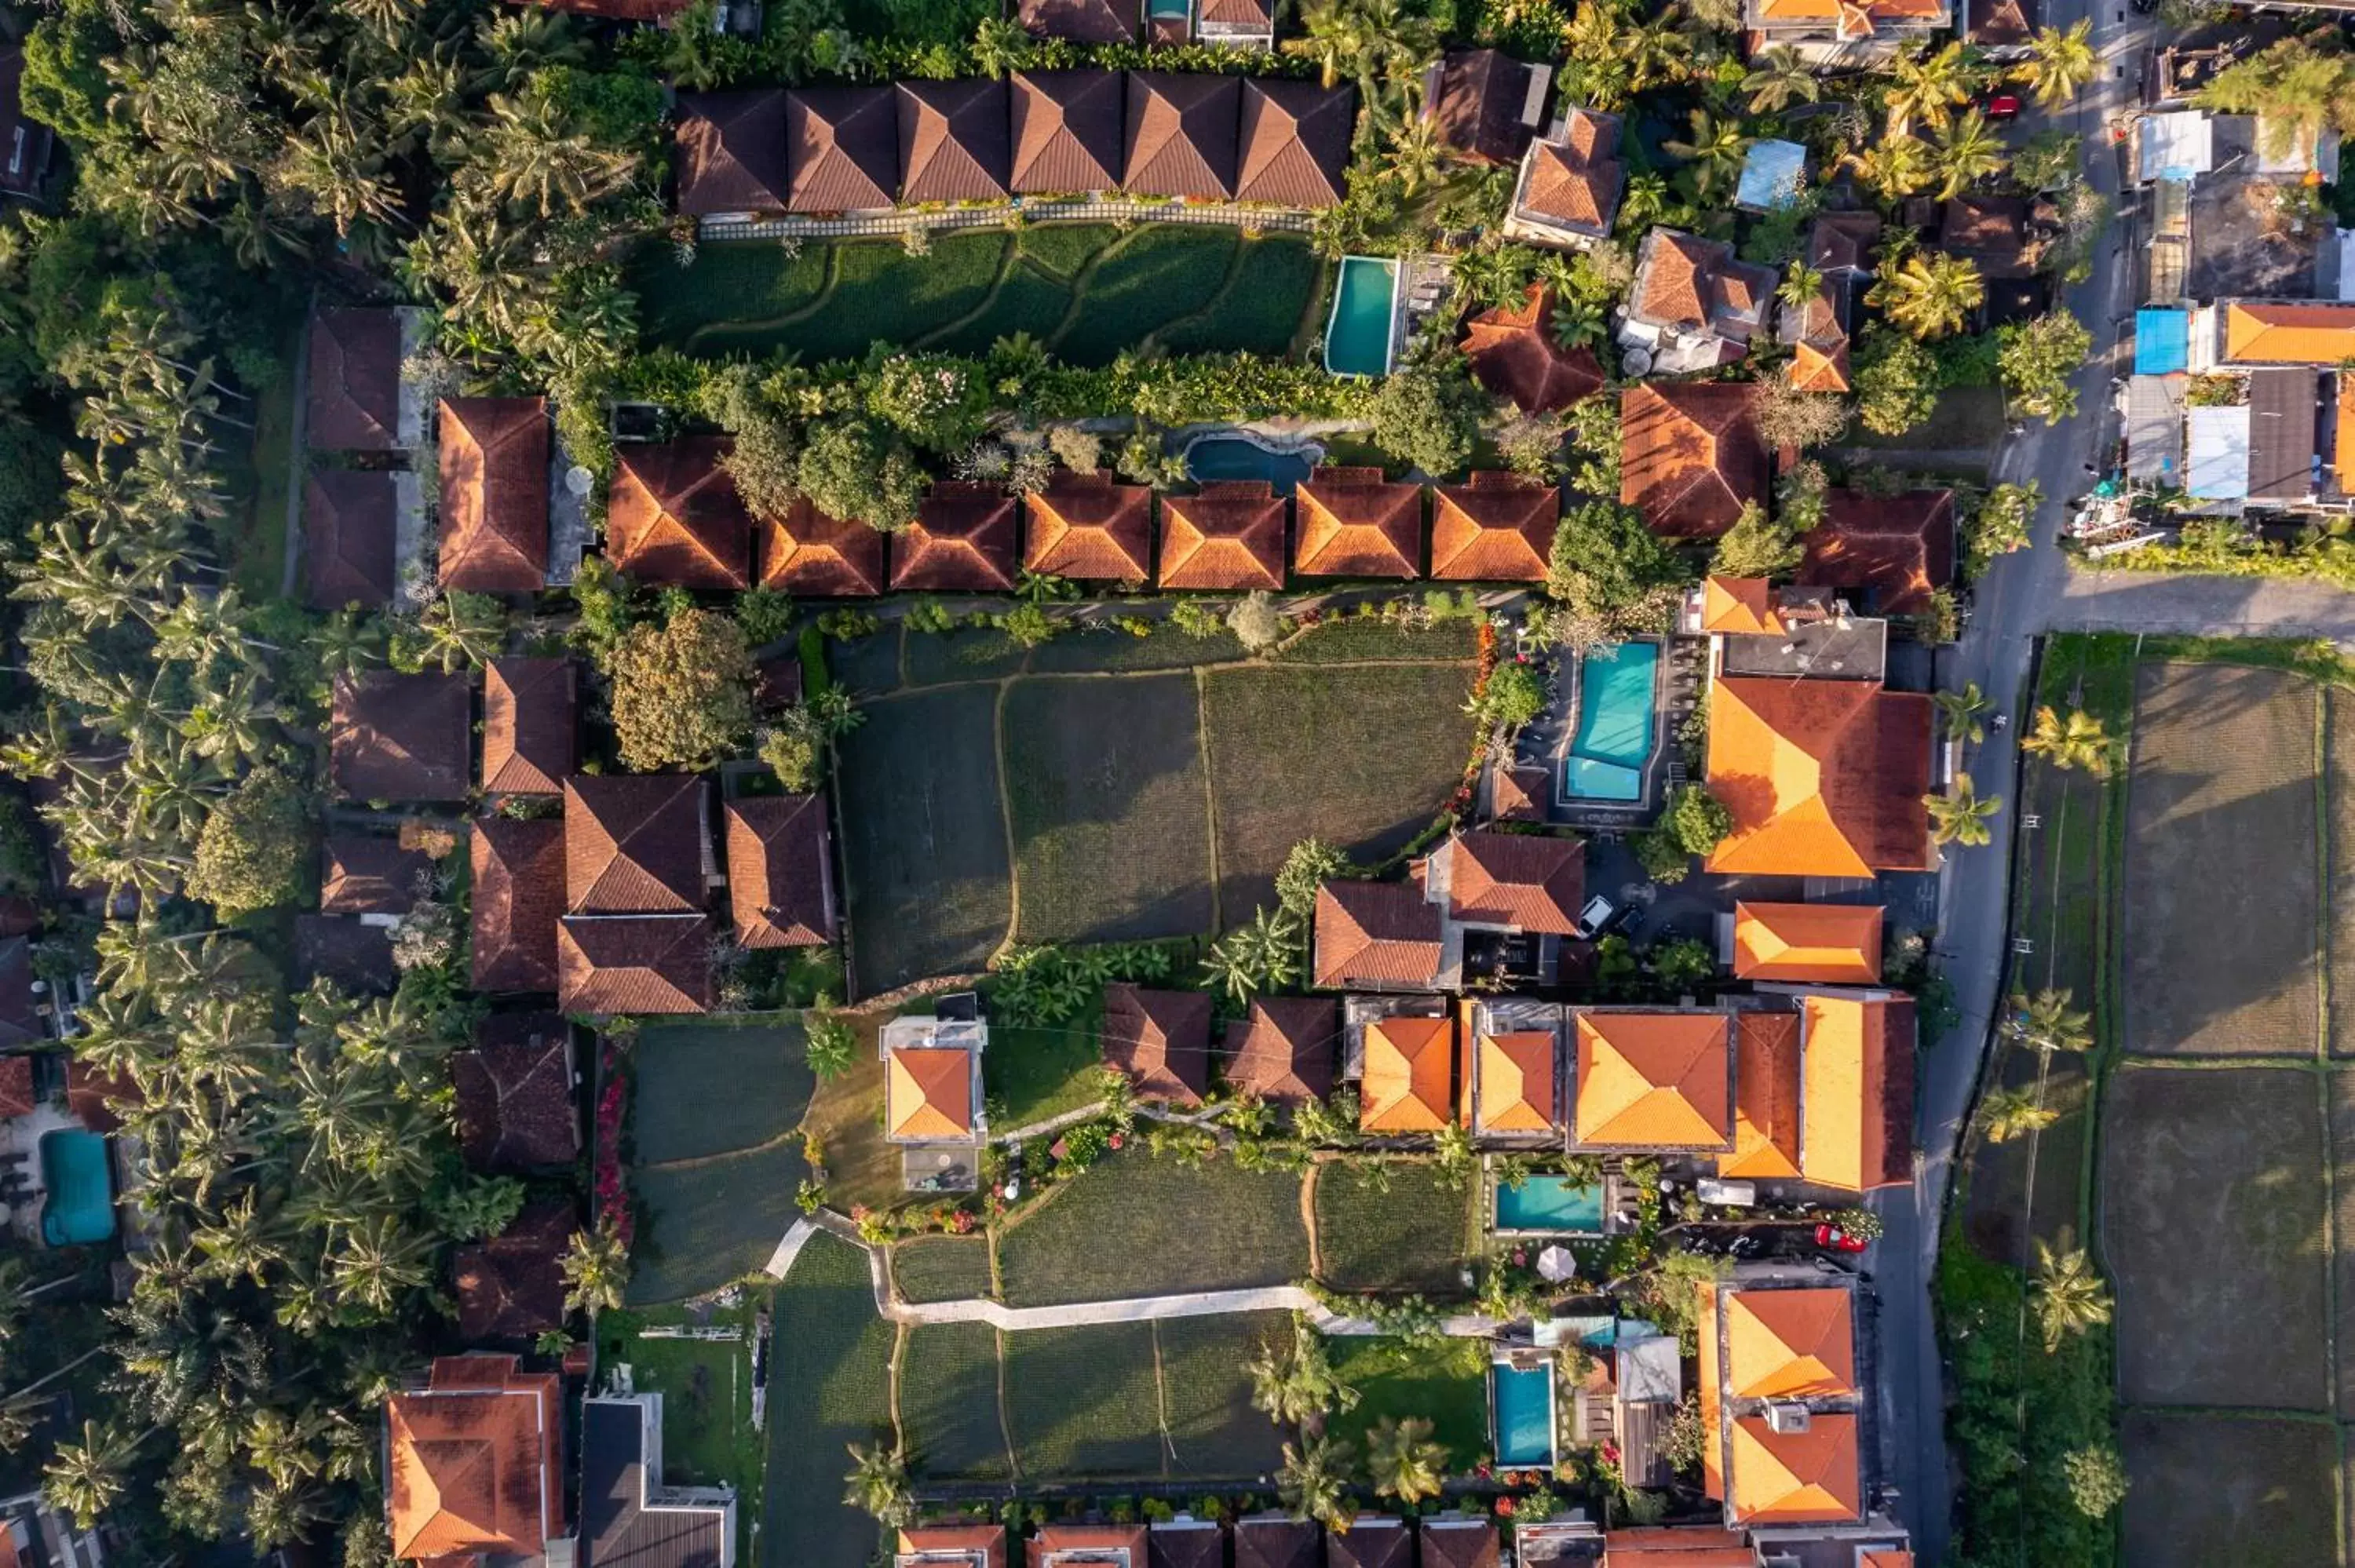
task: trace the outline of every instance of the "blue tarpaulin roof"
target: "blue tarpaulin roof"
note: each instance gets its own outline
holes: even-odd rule
[[[2188,365],[2188,313],[2180,309],[2147,308],[2137,312],[2135,374],[2163,375],[2186,371]]]
[[[1753,143],[1747,151],[1736,194],[1736,207],[1764,212],[1789,205],[1797,199],[1805,182],[1806,150],[1797,143],[1763,138]]]

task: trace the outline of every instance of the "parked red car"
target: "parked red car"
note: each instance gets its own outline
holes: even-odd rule
[[[1838,1226],[1828,1223],[1821,1223],[1815,1229],[1815,1242],[1819,1247],[1848,1253],[1862,1253],[1870,1244],[1862,1238],[1849,1234]]]
[[[2017,95],[1998,91],[1987,97],[1981,106],[1984,114],[1988,120],[2004,121],[2016,118],[2021,111],[2021,102]]]

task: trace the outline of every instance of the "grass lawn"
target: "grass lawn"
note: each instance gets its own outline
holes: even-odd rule
[[[1354,1162],[1328,1162],[1316,1171],[1315,1194],[1317,1253],[1322,1281],[1341,1290],[1416,1292],[1441,1298],[1463,1293],[1458,1272],[1469,1262],[1474,1229],[1472,1209],[1473,1181],[1451,1190],[1435,1162],[1392,1160],[1386,1167],[1387,1184],[1368,1176],[1369,1166]]]
[[[631,1125],[636,1159],[643,1166],[734,1152],[764,1145],[793,1132],[802,1122],[815,1083],[805,1059],[805,1033],[798,1020],[765,1019],[755,1022],[648,1024],[642,1028],[635,1049]]]
[[[1024,1307],[1288,1284],[1305,1276],[1308,1257],[1296,1176],[1286,1172],[1245,1173],[1223,1158],[1192,1171],[1134,1148],[1108,1157],[1018,1218],[999,1234],[999,1270],[1007,1305]]]
[[[985,1090],[993,1108],[993,1129],[1012,1130],[1101,1100],[1101,1005],[1092,1004],[1082,1018],[1061,1027],[993,1026],[989,1048],[984,1054]]]
[[[1450,1448],[1452,1470],[1463,1471],[1489,1451],[1487,1382],[1490,1358],[1486,1340],[1449,1339],[1430,1349],[1420,1349],[1402,1340],[1377,1337],[1338,1337],[1326,1342],[1342,1383],[1358,1390],[1361,1399],[1353,1410],[1329,1418],[1328,1432],[1352,1442],[1362,1455],[1366,1431],[1381,1417],[1429,1419],[1434,1423],[1434,1438]]]
[[[1156,1324],[1164,1409],[1173,1476],[1226,1478],[1253,1478],[1271,1474],[1281,1463],[1282,1430],[1252,1404],[1252,1382],[1246,1366],[1263,1343],[1292,1332],[1287,1313],[1252,1313],[1162,1320]]]
[[[280,377],[276,385],[243,405],[224,397],[225,412],[236,418],[251,419],[255,427],[244,472],[234,460],[223,467],[230,493],[228,514],[220,526],[223,553],[231,581],[249,604],[267,602],[281,597],[289,539],[287,513],[290,462],[300,378],[298,363],[303,317],[296,310],[280,341]]]
[[[898,1242],[891,1249],[891,1276],[900,1298],[911,1304],[986,1298],[992,1292],[987,1242],[986,1236],[919,1236]]]
[[[1015,1458],[1026,1478],[1160,1477],[1166,1455],[1161,1435],[1161,1393],[1150,1323],[1098,1323],[1072,1329],[1035,1329],[1006,1337],[1006,1420],[1014,1438]]]
[[[769,1453],[762,1562],[770,1568],[863,1563],[874,1549],[879,1531],[871,1518],[841,1502],[849,1445],[893,1441],[890,1376],[895,1333],[875,1312],[865,1254],[853,1245],[822,1233],[807,1243],[775,1297],[771,1381],[766,1410]]]
[[[901,1185],[900,1148],[885,1140],[881,1122],[886,1074],[878,1055],[877,1039],[883,1020],[872,1014],[848,1014],[858,1037],[850,1071],[816,1088],[802,1124],[804,1134],[818,1138],[826,1168],[828,1202],[846,1212],[855,1202],[885,1209],[908,1200]]]
[[[2335,1472],[2340,1464],[2338,1437],[2328,1424],[2129,1411],[2123,1420],[2123,1447],[2131,1486],[2124,1508],[2124,1561],[2138,1568],[2202,1568],[2225,1563],[2239,1568],[2313,1568],[2340,1562]]]
[[[1032,942],[1128,940],[1209,934],[1212,922],[1208,800],[1202,773],[1196,681],[1187,673],[1123,678],[1025,679],[1007,692],[1002,716],[1005,775],[1015,841],[1019,940]]]
[[[630,1184],[643,1213],[628,1292],[631,1306],[679,1300],[706,1293],[756,1272],[766,1264],[784,1233],[800,1217],[794,1198],[808,1171],[797,1139],[766,1148],[696,1164],[634,1171]]]
[[[663,1309],[601,1313],[597,1320],[600,1364],[629,1363],[634,1388],[662,1393],[664,1480],[672,1485],[732,1484],[739,1494],[739,1561],[749,1561],[748,1544],[755,1536],[764,1494],[766,1440],[751,1425],[751,1336],[756,1310],[768,1298],[765,1291],[733,1309],[713,1312],[705,1321],[709,1326],[736,1325],[745,1337],[734,1341],[642,1337],[644,1327],[690,1322],[685,1313]]]
[[[985,1323],[914,1325],[901,1338],[898,1383],[899,1425],[909,1452],[911,1473],[928,1478],[1007,1479],[1011,1471],[999,1407],[999,1333]]]

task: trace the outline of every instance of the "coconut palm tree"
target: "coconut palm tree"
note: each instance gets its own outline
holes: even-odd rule
[[[1252,1382],[1252,1404],[1280,1425],[1314,1426],[1328,1414],[1351,1410],[1359,1401],[1359,1391],[1342,1383],[1333,1370],[1323,1340],[1303,1316],[1294,1316],[1290,1345],[1273,1341],[1263,1342],[1245,1367]]]
[[[2029,43],[2030,58],[2013,69],[2013,79],[2029,87],[2038,106],[2051,109],[2076,96],[2094,77],[2099,67],[2096,53],[2090,41],[2090,18],[2081,18],[2065,32],[2050,26],[2041,27]]]
[[[1753,113],[1778,113],[1795,101],[1816,102],[1820,99],[1821,84],[1814,70],[1790,45],[1778,45],[1755,57],[1753,68],[1742,82],[1742,89],[1750,95],[1748,107]]]
[[[430,1238],[410,1233],[394,1215],[379,1213],[345,1233],[327,1274],[338,1296],[379,1315],[389,1314],[401,1292],[428,1286],[432,1280],[431,1260],[434,1244]],[[566,1258],[568,1283],[571,1259]]]
[[[265,1284],[268,1267],[284,1260],[285,1230],[275,1215],[260,1209],[258,1191],[250,1188],[238,1201],[218,1211],[210,1224],[194,1231],[190,1240],[206,1260],[198,1268],[202,1275],[225,1281],[245,1278],[259,1288]]]
[[[1649,171],[1628,175],[1615,226],[1621,233],[1638,234],[1660,224],[1677,204],[1666,177]]]
[[[1706,109],[1695,108],[1689,115],[1689,141],[1664,140],[1662,149],[1691,164],[1696,189],[1705,202],[1723,187],[1738,182],[1752,139],[1743,133],[1737,120],[1718,118]]]
[[[2047,1128],[2058,1120],[2060,1112],[2039,1102],[2035,1089],[2025,1087],[1990,1090],[1982,1106],[1982,1128],[1990,1143],[2004,1144],[2022,1135]]]
[[[1975,744],[1983,741],[1985,733],[1981,718],[1993,705],[1975,682],[1967,682],[1960,691],[1938,691],[1932,694],[1946,735]]]
[[[2031,730],[2020,739],[2021,749],[2042,756],[2056,768],[2066,769],[2083,768],[2098,776],[2107,774],[2113,757],[2111,742],[2101,718],[2083,710],[2072,708],[2064,716],[2048,704],[2038,708]]]
[[[621,1308],[630,1272],[628,1252],[611,1220],[601,1223],[597,1229],[574,1232],[561,1269],[567,1287],[565,1304],[567,1312],[586,1311],[592,1317],[602,1310]]]
[[[2091,1265],[2084,1250],[2072,1246],[2073,1236],[2064,1229],[2058,1247],[2040,1236],[2037,1242],[2039,1266],[2030,1291],[2047,1353],[2056,1352],[2064,1338],[2111,1320],[2114,1304],[2109,1292]]]
[[[1278,1496],[1294,1519],[1313,1520],[1333,1531],[1346,1531],[1355,1522],[1356,1510],[1348,1494],[1352,1478],[1352,1454],[1348,1445],[1337,1439],[1309,1438],[1297,1448],[1290,1442],[1283,1446],[1283,1463],[1277,1477]]]
[[[1943,131],[1956,108],[1967,102],[1982,82],[1984,73],[1959,42],[1951,42],[1940,48],[1900,57],[1891,67],[1892,80],[1882,95],[1894,126],[1919,122]]]
[[[1977,798],[1969,775],[1957,772],[1946,794],[1923,796],[1923,802],[1930,814],[1932,836],[1935,842],[1970,847],[1983,846],[1991,841],[1990,819],[2001,809],[2000,797]]]
[[[895,1446],[888,1447],[879,1442],[870,1445],[852,1444],[846,1446],[854,1464],[847,1475],[843,1503],[864,1510],[887,1528],[896,1528],[909,1519],[913,1508],[904,1454]]]
[[[1001,79],[1027,67],[1037,49],[1031,35],[1018,24],[1006,17],[985,17],[977,26],[970,50],[975,68],[991,80]]]
[[[1371,102],[1381,84],[1414,73],[1438,51],[1438,34],[1420,10],[1410,10],[1398,0],[1312,0],[1301,12],[1302,37],[1285,40],[1280,47],[1286,53],[1317,61],[1324,86],[1336,87],[1347,70],[1358,81],[1362,100]]]
[[[1882,309],[1890,321],[1923,341],[1956,332],[1985,300],[1985,282],[1976,265],[1966,258],[1938,252],[1909,256],[1896,268],[1882,267],[1880,276],[1868,293],[1868,301]]]
[[[1942,181],[1938,193],[1940,200],[1951,200],[1979,180],[1998,173],[2006,166],[2009,150],[1989,126],[1983,114],[1976,107],[1956,117],[1935,145],[1933,160]]]
[[[2009,1011],[2000,1025],[2006,1039],[2048,1055],[2060,1050],[2078,1054],[2090,1049],[2094,1043],[2091,1012],[2073,1007],[2073,993],[2066,989],[2046,988],[2031,994],[2024,991],[2015,992],[2009,1001]]]
[[[250,1490],[245,1501],[245,1530],[255,1545],[267,1553],[308,1539],[318,1526],[332,1515],[328,1498],[319,1487],[304,1483],[276,1483]]]
[[[1693,38],[1674,15],[1665,14],[1629,30],[1625,36],[1625,57],[1630,64],[1630,89],[1638,93],[1682,80],[1690,69]]]
[[[1384,126],[1381,164],[1384,173],[1396,181],[1402,195],[1412,196],[1440,177],[1452,161],[1452,153],[1436,123],[1415,113],[1390,119]]]
[[[446,674],[485,664],[501,652],[506,634],[506,611],[497,599],[491,596],[454,590],[441,593],[421,611],[419,625],[426,639],[425,656]]]
[[[1434,1425],[1430,1419],[1411,1417],[1401,1420],[1385,1415],[1374,1424],[1366,1437],[1368,1470],[1377,1492],[1409,1505],[1440,1495],[1451,1457],[1446,1447],[1431,1439]]]
[[[1823,273],[1802,260],[1792,263],[1777,290],[1778,300],[1785,306],[1796,311],[1804,311],[1821,291],[1824,281]]]
[[[85,1419],[80,1443],[60,1444],[44,1472],[44,1493],[50,1505],[74,1517],[79,1527],[88,1530],[121,1498],[126,1482],[126,1473],[142,1438],[118,1425]]]
[[[15,1455],[29,1438],[41,1415],[53,1402],[53,1397],[38,1394],[27,1388],[0,1398],[0,1452]],[[76,1361],[87,1360],[101,1352],[93,1351]]]
[[[581,215],[596,202],[626,187],[639,170],[640,157],[635,152],[603,145],[568,122],[564,110],[546,96],[493,94],[487,103],[487,121],[474,150],[475,159],[462,171],[462,177],[474,177],[492,198],[533,207],[539,218]]]

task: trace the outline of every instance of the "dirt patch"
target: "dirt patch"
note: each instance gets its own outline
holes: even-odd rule
[[[2140,1568],[2318,1568],[2339,1562],[2335,1469],[2339,1463],[2336,1433],[2327,1423],[2127,1413],[2123,1419],[2123,1452],[2132,1487],[2124,1507],[2123,1563]]]
[[[2330,1049],[2334,1055],[2355,1057],[2355,694],[2335,689],[2328,695],[2326,738],[2328,882],[2329,895],[2328,948]]]
[[[2219,664],[2153,663],[2140,672],[2129,796],[2129,853],[2125,880],[2125,1046],[2130,1053],[2152,1055],[2311,1055],[2318,1046],[2317,786],[2318,695],[2316,686],[2279,672]]]
[[[2120,1397],[2125,1403],[2322,1410],[2329,1405],[2326,1340],[2324,1153],[2318,1086],[2311,1072],[2285,1068],[2194,1069],[2128,1065],[2113,1074],[2105,1089],[2101,1160],[2102,1257],[2116,1285]]]

